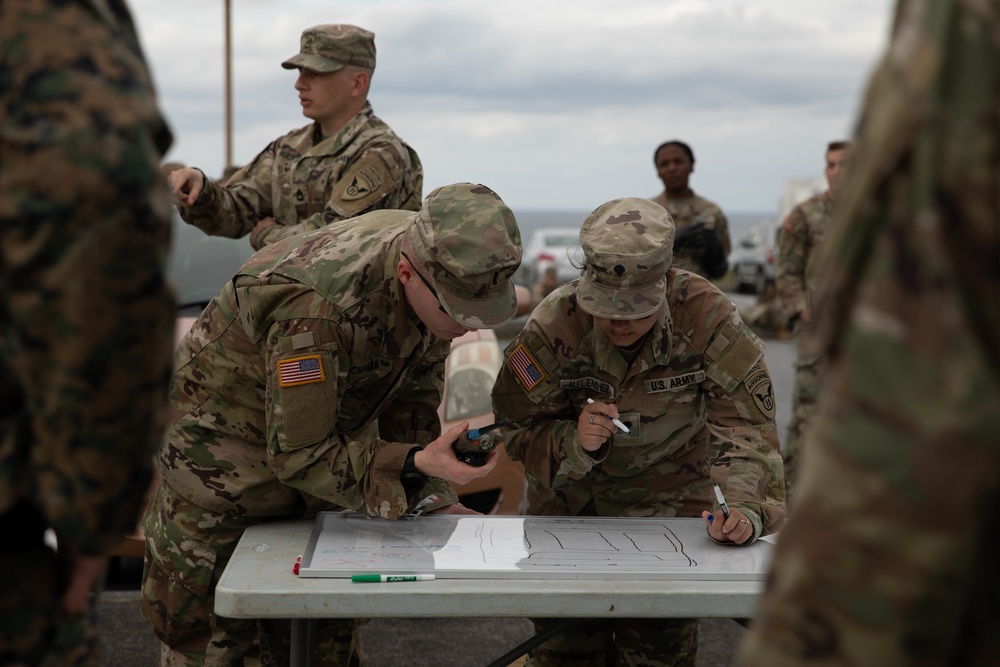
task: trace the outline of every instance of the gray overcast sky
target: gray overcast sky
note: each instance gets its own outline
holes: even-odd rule
[[[663,189],[652,164],[652,150],[664,140],[678,138],[692,145],[697,161],[691,187],[731,212],[775,212],[786,179],[821,176],[825,142],[850,136],[868,75],[887,44],[893,0],[841,0],[835,3],[794,0],[355,0],[232,0],[234,162],[245,163],[279,135],[306,124],[293,87],[296,73],[280,68],[280,62],[297,52],[302,29],[321,23],[354,23],[375,32],[378,58],[370,99],[376,112],[419,152],[425,168],[425,191],[457,181],[481,182],[495,189],[513,208],[590,210],[616,196],[653,196]],[[175,142],[168,158],[202,168],[209,176],[219,176],[224,165],[223,0],[129,0]]]

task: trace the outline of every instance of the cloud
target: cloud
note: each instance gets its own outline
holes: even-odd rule
[[[820,174],[825,141],[849,135],[866,78],[887,40],[890,2],[852,0],[813,6],[787,0],[629,0],[508,0],[503,3],[401,0],[339,2],[242,0],[232,3],[235,160],[244,163],[280,134],[304,124],[293,88],[295,75],[278,65],[297,50],[301,29],[318,23],[349,22],[375,31],[379,57],[371,98],[377,113],[419,151],[425,166],[425,190],[456,180],[480,180],[497,189],[510,203],[537,208],[591,209],[594,197],[655,194],[660,188],[649,156],[657,144],[670,137],[683,138],[694,146],[699,162],[692,186],[730,210],[772,210],[785,179]],[[132,4],[168,117],[178,137],[171,157],[202,166],[209,174],[222,171],[222,8],[215,2],[134,0]]]

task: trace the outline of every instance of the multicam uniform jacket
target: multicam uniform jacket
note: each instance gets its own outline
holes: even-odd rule
[[[399,211],[377,211],[295,239],[279,242],[257,253],[204,311],[178,349],[171,400],[174,410],[160,461],[163,481],[195,504],[216,511],[258,516],[290,512],[299,498],[394,519],[423,498],[435,493],[444,505],[457,501],[452,488],[442,480],[432,480],[417,497],[408,499],[398,475],[412,443],[427,444],[440,431],[437,413],[449,343],[428,334],[408,312],[396,274],[400,243],[413,214]]]
[[[495,413],[509,422],[506,444],[510,458],[524,462],[529,484],[528,503],[532,514],[577,515],[590,504],[602,516],[647,516],[692,515],[711,506],[707,490],[712,481],[720,484],[731,507],[738,507],[753,522],[756,537],[774,531],[782,522],[784,489],[774,415],[774,399],[761,341],[742,323],[734,304],[706,280],[688,271],[672,269],[668,275],[668,304],[631,366],[576,302],[576,281],[560,287],[536,308],[520,336],[511,343],[493,395]],[[615,404],[630,433],[618,432],[596,452],[585,452],[576,437],[577,419],[588,397]],[[692,451],[699,457],[699,478],[688,494],[705,502],[693,508],[686,497],[658,492],[665,479],[678,470],[673,462]]]
[[[789,318],[805,309],[811,309],[818,286],[818,258],[832,213],[834,201],[831,193],[827,191],[810,198],[793,209],[783,223],[779,241],[779,253],[775,279],[778,293]]]
[[[259,238],[251,239],[256,249],[285,237],[317,229],[333,222],[379,209],[420,210],[423,175],[421,163],[415,151],[398,137],[391,128],[375,115],[367,102],[365,108],[335,135],[317,142],[318,126],[314,123],[293,131],[276,140],[231,178],[225,189],[206,178],[204,189],[193,207],[180,207],[182,218],[209,234],[237,238],[247,235],[261,218],[272,217],[278,223]]]

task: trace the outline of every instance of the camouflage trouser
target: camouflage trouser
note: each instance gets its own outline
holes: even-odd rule
[[[786,507],[790,504],[800,462],[801,449],[806,431],[816,414],[823,366],[819,356],[800,353],[795,361],[795,382],[792,399],[792,411],[785,440],[782,444],[782,453],[786,490]]]
[[[146,545],[142,590],[141,612],[166,648],[162,664],[172,667],[210,666],[215,667],[242,666],[244,656],[259,636],[262,665],[287,665],[290,661],[290,621],[227,619],[214,614],[214,589],[244,530],[271,517],[240,517],[212,512],[182,499],[165,484],[161,484],[142,519]],[[317,625],[317,649],[313,664],[336,667],[364,665],[356,620],[323,621]]]
[[[66,563],[49,548],[41,544],[36,547],[0,555],[0,631],[0,666],[24,664],[40,667],[94,667],[98,665],[98,632],[92,608],[90,615],[69,617],[60,609],[63,590],[68,572]],[[15,540],[18,536],[4,535],[3,540]]]
[[[695,667],[698,641],[698,619],[580,619],[565,632],[532,651],[528,665],[539,667]],[[536,631],[540,632],[553,623],[554,619],[534,619]]]

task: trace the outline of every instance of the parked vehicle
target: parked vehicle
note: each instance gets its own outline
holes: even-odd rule
[[[538,281],[547,265],[555,265],[559,283],[564,283],[579,277],[584,257],[579,238],[579,228],[569,227],[539,228],[531,236],[523,251],[519,283],[530,287]]]
[[[773,221],[768,221],[755,224],[739,242],[730,257],[730,264],[733,269],[737,292],[763,294],[769,282],[774,281],[778,248],[778,241],[781,228],[780,223]]]
[[[176,332],[177,343],[186,334],[201,311],[254,252],[247,239],[233,239],[208,236],[197,228],[186,223],[175,212],[173,228],[173,242],[169,259],[169,273],[174,284],[179,305]],[[491,329],[468,333],[452,342],[452,350],[446,363],[446,380],[443,398],[439,413],[444,431],[460,421],[469,420],[471,429],[493,423],[491,396],[492,387],[503,360],[497,337]],[[490,474],[464,485],[454,485],[464,505],[483,513],[500,514],[520,514],[524,507],[525,482],[521,464],[512,462],[502,450],[499,462]],[[522,313],[530,308],[530,293],[522,289],[517,294]]]

